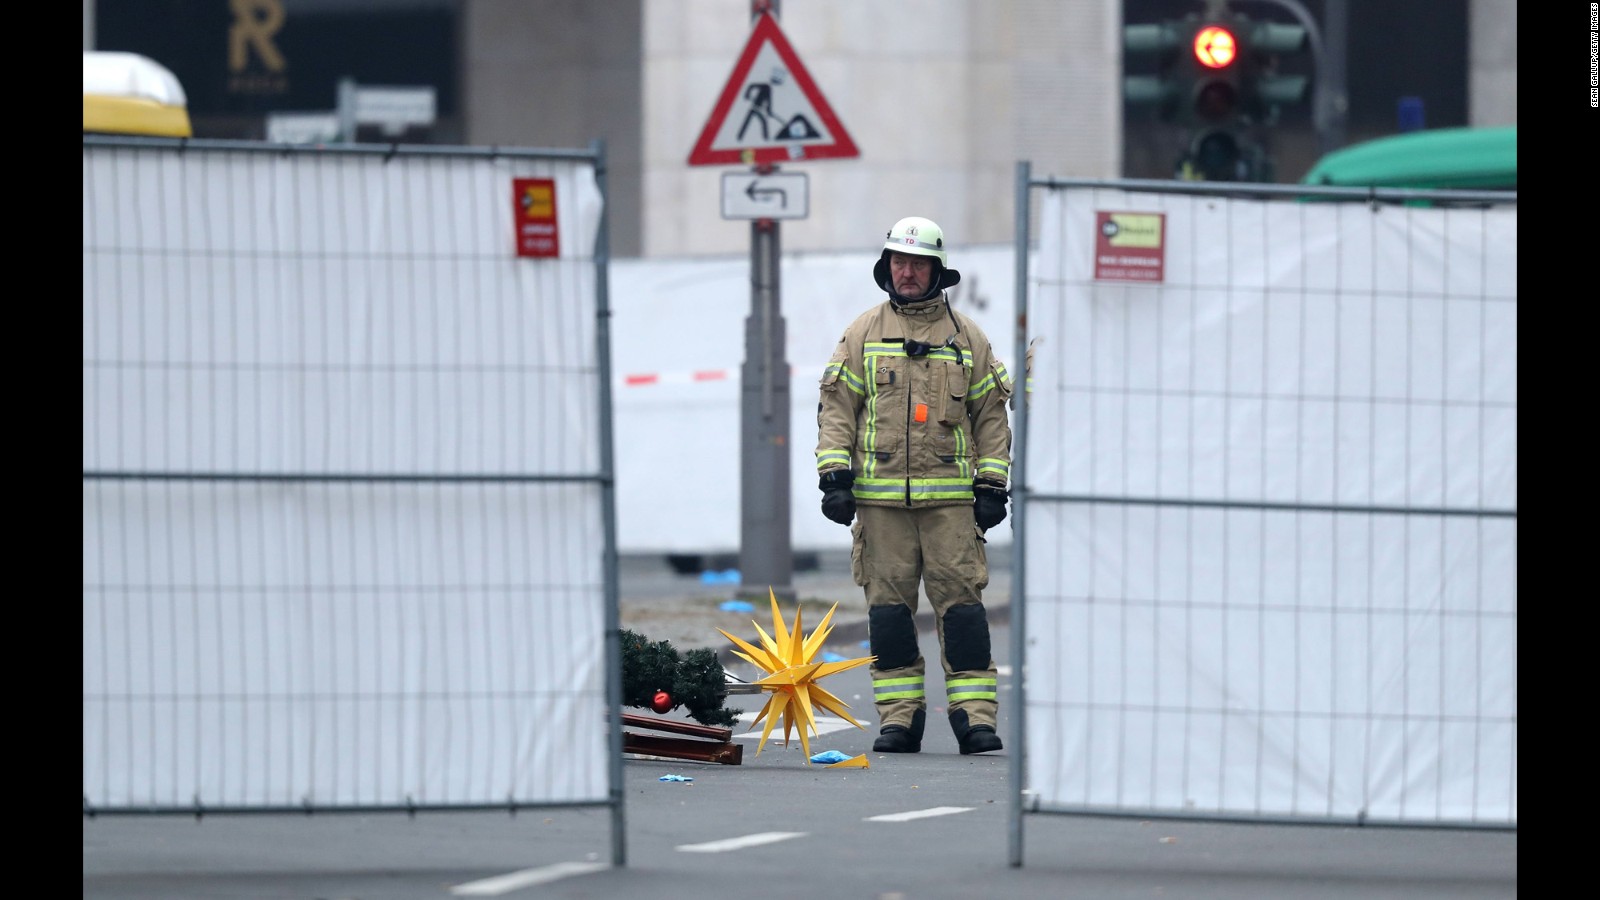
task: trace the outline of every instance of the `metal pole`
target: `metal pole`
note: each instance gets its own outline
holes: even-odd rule
[[[1027,750],[1026,719],[1025,575],[1027,424],[1030,374],[1027,367],[1027,296],[1031,214],[1030,197],[1031,163],[1025,160],[1017,162],[1015,178],[1015,286],[1015,346],[1013,364],[1020,367],[1022,382],[1014,417],[1016,424],[1013,436],[1011,478],[1013,545],[1011,559],[1012,573],[1009,621],[1013,678],[1012,703],[1015,707],[1012,713],[1014,749],[1010,758],[1009,779],[1011,803],[1011,822],[1009,833],[1011,867],[1023,865],[1023,792]]]
[[[1347,84],[1348,10],[1347,0],[1328,0],[1324,12],[1327,28],[1327,38],[1325,75],[1327,83],[1328,121],[1323,149],[1324,154],[1344,147],[1347,139],[1347,126],[1349,102]]]
[[[601,436],[600,447],[601,502],[603,535],[603,576],[607,706],[613,715],[608,736],[612,850],[612,866],[621,868],[626,865],[626,827],[624,801],[623,730],[620,715],[623,705],[621,677],[622,663],[615,493],[615,468],[612,431],[611,356],[609,289],[609,204],[604,140],[597,139],[592,142],[596,184],[601,200],[601,214],[594,251],[597,326],[596,330],[597,356],[601,376],[598,380]]]
[[[790,517],[789,425],[790,411],[790,372],[785,356],[786,331],[781,312],[780,277],[781,238],[779,222],[760,218],[751,223],[752,300],[750,317],[746,321],[745,363],[742,368],[741,417],[741,511],[740,586],[735,595],[746,600],[765,600],[770,593],[781,601],[795,600]],[[752,21],[767,13],[777,16],[777,0],[751,0]],[[769,173],[776,168],[770,164],[757,166],[758,173]]]
[[[740,598],[766,600],[769,591],[780,600],[795,600],[790,520],[789,422],[791,405],[789,368],[785,359],[786,327],[781,314],[779,271],[781,248],[779,224],[768,218],[751,222],[752,305],[746,324],[746,354],[742,370],[741,513]]]
[[[342,143],[353,143],[356,139],[357,134],[356,111],[356,83],[351,77],[342,77],[338,83],[337,94],[338,141]]]

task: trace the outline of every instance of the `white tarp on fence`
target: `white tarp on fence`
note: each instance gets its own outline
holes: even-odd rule
[[[1517,253],[1515,208],[1454,210],[1057,189],[1043,192],[1038,257],[1029,293],[1030,335],[1040,336],[1023,476],[1029,492],[1025,520],[1027,789],[1034,810],[1114,810],[1196,815],[1486,824],[1516,824]],[[1095,279],[1097,212],[1164,212],[1164,281],[1142,284]]]
[[[83,148],[83,768],[85,809],[119,810],[383,807],[610,803],[604,621],[600,387],[594,253],[601,203],[591,160],[133,149]],[[516,257],[514,178],[554,179],[560,258]]]

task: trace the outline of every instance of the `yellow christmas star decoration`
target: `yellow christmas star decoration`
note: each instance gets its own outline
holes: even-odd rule
[[[742,650],[734,653],[769,674],[755,682],[771,697],[749,728],[767,719],[757,750],[758,755],[778,721],[782,720],[785,745],[796,727],[809,764],[810,751],[808,733],[817,731],[813,708],[820,707],[863,729],[862,725],[849,715],[847,705],[818,684],[821,679],[871,662],[875,656],[825,663],[811,662],[832,629],[831,622],[837,603],[831,608],[815,631],[808,637],[802,638],[801,611],[797,604],[793,628],[786,630],[773,589],[769,588],[775,639],[752,620],[760,637],[760,648],[718,628],[720,632]]]

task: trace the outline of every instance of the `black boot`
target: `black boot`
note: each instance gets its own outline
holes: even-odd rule
[[[971,727],[965,736],[959,740],[960,753],[964,755],[1002,750],[1003,745],[1001,740],[991,727],[979,725]]]
[[[892,724],[883,726],[873,746],[873,752],[902,753],[913,753],[920,752],[925,720],[925,711],[919,710],[914,714],[910,727]]]
[[[966,710],[954,710],[948,714],[952,729],[957,739],[961,755],[966,755],[1001,750],[1004,746],[993,727],[985,725],[969,725]]]

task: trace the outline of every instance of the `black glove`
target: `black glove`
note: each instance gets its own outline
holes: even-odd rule
[[[975,520],[978,527],[986,531],[1000,524],[1007,515],[1007,500],[1008,492],[1001,486],[992,482],[976,481],[974,485],[974,506]]]
[[[853,472],[847,469],[830,471],[821,475],[819,481],[819,487],[823,492],[821,506],[823,514],[832,521],[847,526],[851,524],[855,514],[856,507],[852,491],[853,479]]]

